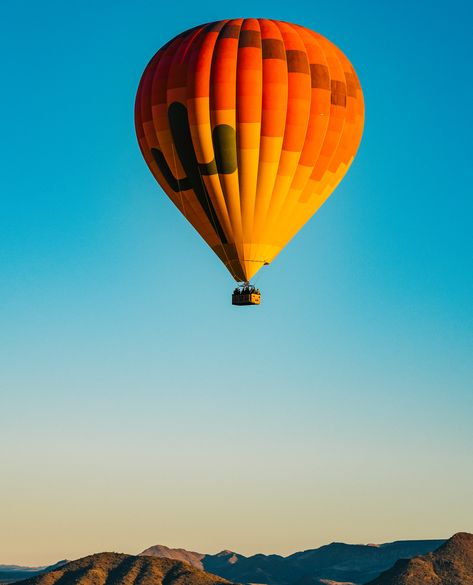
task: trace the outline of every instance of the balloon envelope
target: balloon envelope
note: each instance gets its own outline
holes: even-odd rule
[[[136,96],[135,125],[141,151],[152,173],[171,200],[219,257],[237,281],[248,281],[263,265],[268,264],[321,206],[343,177],[354,158],[362,135],[364,115],[363,94],[353,67],[341,51],[321,35],[299,25],[267,19],[232,19],[198,26],[177,36],[158,51],[144,71]]]

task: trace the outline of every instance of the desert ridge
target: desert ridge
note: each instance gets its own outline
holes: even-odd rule
[[[458,533],[433,552],[426,555],[415,557],[411,559],[403,559],[396,562],[394,566],[366,585],[473,585],[473,534],[465,533]]]
[[[17,582],[26,585],[185,585],[228,585],[230,582],[220,577],[202,571],[185,562],[168,559],[128,555],[119,553],[105,552],[88,556],[68,563],[59,568],[44,574]]]

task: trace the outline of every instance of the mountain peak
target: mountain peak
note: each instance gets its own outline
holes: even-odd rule
[[[458,547],[465,547],[469,548],[469,547],[473,546],[473,534],[465,532],[459,532],[455,534],[448,540],[445,543],[441,548],[453,546]]]
[[[228,549],[225,549],[216,554],[216,556],[229,556],[235,554],[234,551],[232,551]]]
[[[432,585],[473,585],[473,535],[468,533],[457,533],[433,552],[407,560],[398,560],[392,568],[386,571],[367,585],[422,585],[428,583]]]
[[[140,556],[146,556],[170,559],[185,562],[193,566],[198,569],[203,570],[204,568],[201,560],[205,558],[205,554],[193,551],[188,551],[181,548],[174,549],[163,545],[158,544],[148,548],[141,553]]]

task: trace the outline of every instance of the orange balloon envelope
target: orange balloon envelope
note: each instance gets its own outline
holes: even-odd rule
[[[145,70],[138,89],[135,112],[136,130],[141,151],[153,175],[175,205],[219,257],[237,281],[246,282],[264,265],[269,263],[322,205],[342,179],[354,158],[362,135],[364,115],[363,95],[354,69],[343,53],[323,36],[299,25],[267,19],[232,19],[198,26],[177,36],[158,51]]]

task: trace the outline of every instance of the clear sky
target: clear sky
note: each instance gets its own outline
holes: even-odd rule
[[[0,563],[40,564],[106,550],[134,553],[158,543],[212,553],[226,547],[241,552],[293,552],[333,541],[378,542],[407,538],[441,538],[460,530],[473,531],[473,269],[471,157],[472,116],[471,35],[472,8],[469,2],[398,1],[283,2],[279,0],[225,2],[91,1],[4,2],[0,26],[2,128],[0,178]],[[263,292],[262,307],[245,309],[229,305],[233,283],[224,267],[162,194],[143,161],[134,136],[133,102],[141,72],[153,53],[172,36],[199,23],[234,16],[269,17],[301,23],[328,37],[347,54],[359,74],[366,100],[366,128],[358,156],[342,184],[316,216],[256,280]]]

